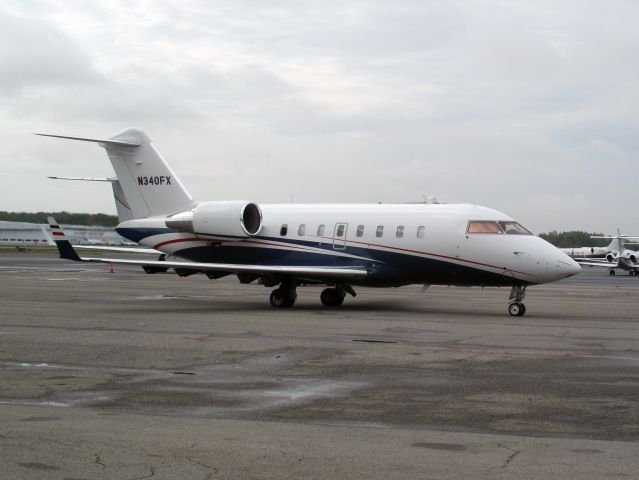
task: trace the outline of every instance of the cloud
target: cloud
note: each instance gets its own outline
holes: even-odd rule
[[[28,88],[46,85],[61,85],[70,86],[98,82],[101,78],[93,68],[89,57],[62,31],[50,23],[35,16],[17,13],[3,4],[0,9],[0,70],[2,74],[0,85],[0,92],[9,95],[19,94]]]
[[[304,201],[414,201],[429,193],[444,201],[467,201],[502,209],[537,231],[600,222],[595,230],[637,229],[633,209],[639,198],[633,173],[638,152],[639,53],[638,6],[630,0],[605,5],[595,1],[506,2],[498,0],[321,3],[288,1],[184,2],[97,2],[28,0],[0,6],[0,98],[0,171],[39,175],[38,169],[63,174],[110,174],[110,166],[99,149],[32,138],[25,133],[35,130],[104,137],[131,125],[146,129],[198,199],[247,198],[260,202],[297,200]],[[15,208],[43,209],[38,195],[10,199]],[[110,197],[93,196],[83,204],[96,210],[113,210]],[[67,205],[78,199],[66,189],[59,197]],[[614,200],[614,215],[608,206]]]

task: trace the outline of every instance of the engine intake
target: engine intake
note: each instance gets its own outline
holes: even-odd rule
[[[203,202],[191,210],[173,215],[165,221],[166,227],[181,231],[206,236],[225,236],[241,238],[245,238],[259,234],[262,227],[262,212],[257,204],[245,201],[225,201],[221,202]]]

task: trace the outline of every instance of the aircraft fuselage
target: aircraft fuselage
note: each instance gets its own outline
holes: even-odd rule
[[[352,284],[374,286],[399,286],[409,284],[443,284],[487,286],[529,285],[549,282],[577,273],[581,270],[569,257],[542,239],[530,234],[490,233],[469,233],[469,221],[515,222],[512,218],[495,210],[475,205],[451,204],[260,204],[263,220],[260,232],[245,239],[227,235],[224,231],[206,233],[177,231],[166,226],[167,216],[125,221],[117,227],[118,233],[131,240],[173,256],[196,262],[231,263],[262,265],[304,265],[366,268],[368,276]]]

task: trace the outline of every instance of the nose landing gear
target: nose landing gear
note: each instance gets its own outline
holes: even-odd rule
[[[508,311],[511,316],[523,316],[526,311],[526,307],[522,302],[525,296],[525,292],[526,286],[513,286],[510,293]]]

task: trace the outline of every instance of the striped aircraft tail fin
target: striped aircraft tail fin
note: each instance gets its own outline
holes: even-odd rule
[[[82,261],[66,236],[64,232],[53,217],[49,217],[47,218],[53,239],[60,253],[60,258],[77,261]]]

